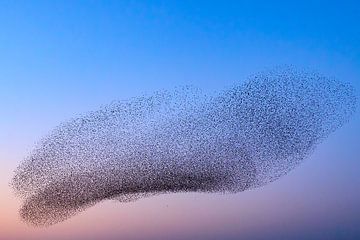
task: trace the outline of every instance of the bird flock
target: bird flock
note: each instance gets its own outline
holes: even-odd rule
[[[355,110],[356,100],[353,88],[349,85],[316,73],[297,70],[289,67],[263,72],[251,77],[245,82],[210,95],[204,93],[198,88],[187,86],[177,88],[171,91],[161,91],[123,101],[114,102],[95,111],[86,113],[62,123],[39,141],[29,155],[21,163],[15,171],[11,184],[16,194],[21,200],[20,217],[29,224],[36,226],[48,226],[65,220],[103,200],[115,199],[121,202],[126,202],[159,194],[180,192],[235,193],[262,186],[273,181],[286,174],[310,155],[318,144],[322,142],[327,136],[348,121]]]

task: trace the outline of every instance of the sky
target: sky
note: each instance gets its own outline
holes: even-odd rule
[[[252,74],[279,66],[288,65],[311,70],[353,85],[358,95],[360,90],[360,4],[355,1],[300,1],[296,3],[288,1],[69,1],[0,1],[0,231],[0,239],[175,239],[360,239],[360,148],[360,118],[359,107],[350,122],[327,138],[304,163],[277,181],[260,188],[231,195],[190,193],[162,195],[129,203],[103,202],[62,223],[46,228],[33,228],[20,221],[18,213],[20,202],[14,195],[9,185],[14,170],[29,152],[37,141],[60,123],[82,113],[97,109],[115,100],[123,100],[143,94],[184,85],[192,85],[212,92],[243,82]]]

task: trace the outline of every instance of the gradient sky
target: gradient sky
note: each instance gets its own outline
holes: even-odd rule
[[[191,84],[209,91],[219,90],[236,83],[244,82],[250,74],[284,64],[317,71],[323,74],[352,84],[360,92],[360,3],[343,1],[334,4],[329,1],[300,1],[296,4],[289,1],[209,1],[0,1],[0,233],[0,239],[216,239],[360,239],[360,108],[349,123],[326,139],[309,159],[285,177],[262,188],[231,195],[209,194],[181,194],[163,195],[125,204],[111,201],[103,202],[64,222],[48,228],[39,229],[30,227],[20,221],[18,216],[19,200],[14,197],[8,184],[16,167],[41,137],[61,122],[82,113],[96,109],[114,100],[120,100],[161,89],[170,89],[176,86]]]

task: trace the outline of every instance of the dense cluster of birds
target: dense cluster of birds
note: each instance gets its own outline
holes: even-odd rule
[[[351,86],[318,74],[295,70],[289,67],[261,73],[250,78],[246,82],[211,95],[204,94],[201,90],[191,87],[182,87],[169,91],[162,91],[124,101],[114,102],[96,111],[87,113],[61,124],[41,140],[15,171],[11,184],[16,193],[23,201],[19,214],[25,222],[37,226],[47,226],[64,220],[103,200],[114,199],[125,202],[163,193],[180,192],[209,192],[234,193],[261,186],[277,179],[287,173],[305,159],[323,139],[346,122],[355,110],[355,96]]]

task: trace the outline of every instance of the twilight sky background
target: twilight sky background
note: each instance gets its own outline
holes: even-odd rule
[[[213,239],[360,239],[360,108],[349,123],[326,139],[309,159],[285,177],[262,188],[232,195],[208,194],[179,194],[163,195],[125,204],[109,201],[99,204],[60,224],[47,228],[32,228],[21,222],[18,215],[19,201],[14,197],[8,184],[16,167],[32,148],[34,143],[60,123],[78,114],[93,110],[114,100],[123,99],[161,89],[171,89],[176,86],[190,84],[211,91],[223,89],[230,85],[243,82],[250,75],[279,65],[288,64],[318,72],[352,84],[360,93],[360,4],[355,1],[340,1],[336,4],[326,1],[301,1],[296,4],[289,1],[222,1],[0,1],[0,231],[0,239]]]

